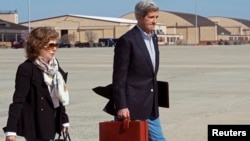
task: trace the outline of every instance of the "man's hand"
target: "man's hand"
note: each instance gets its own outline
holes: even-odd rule
[[[120,119],[130,119],[130,114],[128,108],[126,108],[118,110],[117,114],[117,118]]]

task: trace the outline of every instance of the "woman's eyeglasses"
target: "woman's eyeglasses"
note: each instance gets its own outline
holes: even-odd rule
[[[59,44],[57,43],[50,43],[46,45],[45,48],[46,49],[50,50],[53,49],[54,49],[54,47],[58,48]]]

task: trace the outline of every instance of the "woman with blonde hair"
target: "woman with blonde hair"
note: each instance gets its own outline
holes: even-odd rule
[[[34,29],[33,29],[29,35],[25,49],[27,59],[19,65],[16,73],[15,84],[15,90],[13,96],[13,100],[9,107],[9,114],[6,127],[3,128],[6,135],[6,141],[15,141],[17,135],[22,136],[28,141],[53,141],[55,137],[56,133],[68,132],[69,123],[69,119],[64,106],[67,105],[69,101],[68,92],[65,81],[67,74],[61,68],[55,56],[58,46],[57,40],[59,35],[52,27],[39,27]]]

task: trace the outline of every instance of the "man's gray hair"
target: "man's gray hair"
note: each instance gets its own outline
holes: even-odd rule
[[[153,11],[159,11],[159,7],[151,0],[142,0],[138,2],[135,6],[135,18],[138,19],[140,17],[144,17],[146,16],[148,12]]]

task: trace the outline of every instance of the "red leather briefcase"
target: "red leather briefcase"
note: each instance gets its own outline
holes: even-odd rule
[[[99,122],[99,141],[148,141],[148,125],[147,121],[135,121],[126,120],[122,121],[115,121]]]

